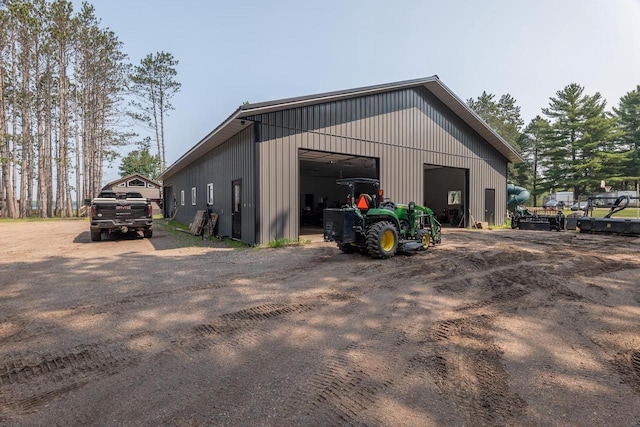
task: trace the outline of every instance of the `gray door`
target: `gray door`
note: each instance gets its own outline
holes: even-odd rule
[[[494,225],[495,219],[495,189],[485,189],[485,216],[484,221]]]
[[[232,238],[241,239],[241,180],[237,180],[232,182]]]

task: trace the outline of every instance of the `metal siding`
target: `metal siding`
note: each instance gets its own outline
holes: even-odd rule
[[[424,192],[423,171],[424,163],[469,170],[469,206],[475,218],[483,218],[485,188],[496,188],[496,223],[506,220],[506,159],[501,155],[424,87],[414,88],[287,110],[277,115],[270,113],[250,118],[261,123],[261,141],[256,149],[257,168],[260,172],[260,207],[257,220],[260,224],[258,243],[266,243],[277,238],[298,238],[299,173],[298,148],[337,152],[380,158],[380,176],[387,195],[398,201],[407,202],[411,200],[422,202]]]
[[[242,240],[251,244],[255,243],[255,220],[253,195],[256,194],[254,186],[255,180],[255,168],[253,164],[253,128],[249,127],[231,138],[225,143],[193,162],[186,168],[165,180],[164,186],[171,185],[176,196],[178,211],[175,219],[180,223],[189,224],[193,221],[196,211],[206,209],[208,183],[214,183],[214,199],[213,210],[220,214],[218,221],[218,234],[225,236],[231,236],[231,184],[234,179],[242,179]],[[196,206],[191,205],[191,187],[196,187]],[[185,206],[180,205],[180,190],[185,190]]]

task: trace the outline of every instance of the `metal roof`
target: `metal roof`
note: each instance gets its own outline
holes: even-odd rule
[[[472,110],[436,76],[424,78],[358,88],[264,102],[242,105],[223,122],[163,172],[159,178],[160,180],[173,175],[193,161],[215,148],[245,128],[253,123],[243,118],[259,114],[334,101],[419,86],[424,86],[437,98],[450,109],[510,162],[519,163],[523,161],[517,151]]]

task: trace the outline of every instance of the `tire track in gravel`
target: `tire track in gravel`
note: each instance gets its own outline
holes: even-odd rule
[[[3,413],[10,413],[14,416],[29,413],[37,410],[44,405],[90,383],[94,383],[107,376],[120,373],[131,367],[144,363],[143,357],[135,351],[127,349],[124,344],[105,342],[77,346],[71,349],[53,354],[44,354],[32,353],[0,355],[0,420]],[[218,316],[213,322],[196,326],[187,332],[177,331],[156,335],[164,341],[168,350],[179,354],[199,352],[216,344],[216,339],[223,339],[235,346],[243,346],[249,344],[245,335],[235,343],[233,336],[245,331],[258,338],[264,333],[262,329],[265,323],[280,318],[311,310],[322,304],[265,304]],[[155,354],[145,354],[145,359],[152,358]]]
[[[388,392],[413,372],[408,367],[420,349],[420,342],[416,340],[415,325],[409,320],[411,315],[422,311],[416,299],[421,293],[414,291],[396,295],[391,302],[389,311],[382,314],[382,325],[367,333],[363,331],[360,337],[339,348],[333,348],[336,355],[328,359],[309,373],[309,378],[305,386],[298,387],[288,398],[289,404],[283,413],[303,413],[303,420],[296,420],[308,425],[385,425],[384,421],[375,414],[380,397]],[[373,293],[393,296],[397,287],[381,285],[374,287],[352,287],[356,294],[339,300],[349,302],[340,309],[340,316],[354,315],[360,311],[358,304],[362,291],[373,299]]]
[[[81,345],[67,350],[52,354],[17,354],[3,356],[0,360],[0,407],[4,407],[6,411],[15,414],[23,414],[35,411],[53,400],[85,385],[121,371],[139,363],[139,356],[122,345],[113,343]]]
[[[452,402],[467,425],[491,426],[516,424],[526,414],[527,404],[519,395],[510,389],[507,373],[502,360],[502,351],[495,342],[491,327],[496,313],[504,313],[523,304],[523,300],[540,289],[551,290],[554,299],[570,294],[557,279],[546,275],[532,280],[530,272],[540,266],[532,263],[521,253],[504,257],[501,251],[498,257],[494,251],[480,251],[473,254],[466,254],[464,261],[456,261],[462,274],[432,278],[434,291],[450,295],[472,295],[473,302],[459,305],[446,314],[445,318],[420,332],[418,350],[408,363],[406,375],[414,375],[433,381],[448,401]],[[535,301],[535,305],[544,305],[544,301]]]
[[[628,385],[636,394],[640,395],[640,351],[636,350],[635,351],[621,352],[617,355],[613,361],[613,365],[620,376],[623,383]]]
[[[307,274],[311,265],[322,263],[333,262],[330,257],[313,258],[313,262],[291,269],[266,273],[260,272],[239,276],[235,273],[230,273],[221,277],[216,282],[209,282],[162,291],[126,294],[115,300],[99,304],[73,305],[56,310],[60,313],[69,312],[69,316],[80,315],[99,315],[107,313],[111,314],[130,311],[133,305],[139,310],[158,303],[157,301],[179,295],[226,288],[236,286],[233,280],[259,280],[264,283],[273,282],[284,282]],[[43,335],[59,327],[55,322],[37,324],[20,313],[0,319],[0,344],[7,343],[15,343]],[[1,333],[5,330],[15,330],[15,332]]]
[[[445,394],[452,396],[469,425],[506,425],[521,418],[526,409],[526,403],[509,388],[507,375],[502,363],[501,352],[488,331],[491,319],[485,316],[472,316],[455,321],[445,321],[434,326],[426,338],[424,333],[415,333],[413,325],[407,323],[398,328],[388,324],[375,337],[375,345],[367,346],[366,342],[353,343],[348,347],[339,349],[338,354],[359,353],[361,364],[342,356],[333,357],[312,374],[309,388],[299,390],[292,399],[292,407],[305,412],[310,419],[304,421],[313,423],[327,420],[329,424],[352,425],[369,421],[374,424],[381,424],[380,420],[367,418],[380,395],[387,389],[413,375],[429,376]],[[466,311],[490,305],[509,305],[513,300],[530,294],[522,282],[512,287],[509,278],[520,265],[503,267],[501,257],[485,257],[481,254],[469,262],[473,271],[453,282],[441,283],[447,276],[442,276],[439,286],[456,288],[472,279],[477,279],[480,271],[484,277],[493,275],[497,279],[487,291],[497,291],[486,301],[459,307],[459,311]],[[419,305],[415,300],[419,293],[413,292],[397,296],[387,317],[389,321],[399,309],[406,319],[411,310],[419,310]],[[398,279],[398,273],[408,261],[395,262],[393,268],[382,269],[381,280],[384,284],[386,277]],[[365,362],[370,356],[388,363],[384,372],[370,371]],[[411,277],[417,272],[424,272],[424,266],[408,266],[411,271],[404,274]],[[396,289],[398,287],[381,285],[376,288],[381,291]],[[524,264],[520,255],[512,259]],[[486,268],[495,265],[487,274]],[[494,269],[502,271],[498,276]]]
[[[228,338],[233,334],[256,329],[257,335],[244,336],[241,341],[233,342],[233,346],[242,346],[250,344],[265,332],[260,327],[267,321],[311,310],[318,306],[311,304],[264,304],[232,313],[223,314],[207,324],[201,324],[193,328],[186,335],[171,341],[171,350],[181,354],[202,351],[215,345],[217,339],[223,337]]]
[[[492,318],[482,315],[443,321],[433,326],[427,339],[427,344],[411,363],[411,369],[418,372],[422,370],[432,377],[443,393],[454,402],[454,406],[460,409],[466,425],[488,426],[501,425],[514,425],[525,414],[527,406],[525,401],[510,389],[507,374],[502,362],[502,352],[495,343],[489,331]]]
[[[474,295],[474,302],[457,306],[452,310],[460,317],[450,320],[445,320],[433,327],[430,338],[426,338],[424,351],[412,361],[413,371],[425,370],[430,377],[435,378],[443,393],[463,409],[466,425],[508,425],[516,423],[526,412],[527,404],[522,398],[510,390],[500,348],[495,344],[490,325],[497,313],[506,314],[511,309],[542,307],[555,300],[580,301],[607,307],[605,303],[573,291],[567,284],[570,277],[595,276],[610,271],[634,270],[638,268],[638,264],[630,261],[612,261],[604,257],[582,258],[574,255],[567,263],[555,263],[549,271],[539,268],[547,255],[542,255],[534,262],[525,261],[526,258],[510,257],[506,267],[498,257],[493,261],[480,251],[477,267],[473,257],[467,255],[465,261],[456,263],[463,272],[452,280],[443,278],[433,286],[436,291],[450,295],[464,293]],[[637,392],[640,388],[640,352],[619,358],[617,365],[622,376]]]
[[[474,316],[441,322],[430,328],[413,324],[410,319],[422,310],[419,303],[420,292],[415,291],[395,297],[390,311],[385,316],[386,322],[369,340],[362,339],[338,350],[339,354],[311,373],[308,387],[299,389],[291,398],[291,407],[286,412],[297,410],[307,414],[304,423],[323,423],[331,425],[384,424],[372,414],[381,395],[415,376],[419,376],[433,382],[443,393],[452,398],[468,425],[508,425],[520,420],[526,410],[526,403],[509,388],[507,375],[502,363],[500,351],[488,331],[492,319],[486,316]],[[374,368],[366,362],[371,359],[385,361],[384,366],[373,364]],[[358,355],[351,359],[346,355]],[[382,292],[388,288],[378,287]]]

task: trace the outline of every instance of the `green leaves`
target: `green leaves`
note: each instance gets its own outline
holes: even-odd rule
[[[520,136],[520,130],[524,123],[521,117],[521,111],[514,98],[509,94],[502,95],[498,101],[495,101],[495,95],[484,92],[476,99],[471,99],[467,100],[467,104],[493,129],[504,139],[518,150],[518,140]],[[520,173],[512,167],[509,170],[509,178],[513,179]]]
[[[628,181],[637,184],[640,178],[640,84],[635,89],[627,93],[620,99],[618,107],[613,108],[616,120],[616,127],[617,133],[614,139],[616,143],[613,148],[616,154],[616,169],[620,182],[624,182]]]
[[[571,83],[550,97],[548,106],[541,109],[545,117],[537,116],[523,129],[520,108],[509,94],[503,95],[497,101],[495,95],[484,92],[477,98],[468,100],[468,105],[508,142],[520,151],[525,163],[510,166],[508,176],[509,180],[530,189],[534,197],[548,191],[573,191],[576,198],[583,194],[599,191],[600,180],[619,183],[620,189],[633,188],[640,179],[640,85],[621,98],[618,106],[613,108],[613,113],[606,110],[606,102],[598,92],[592,95],[585,93],[585,88],[576,83]]]
[[[166,168],[165,153],[164,128],[164,118],[169,110],[174,109],[169,100],[181,89],[181,84],[175,80],[177,73],[175,68],[178,64],[171,54],[166,52],[158,52],[154,54],[149,54],[141,60],[140,65],[134,66],[132,72],[129,77],[131,82],[130,92],[136,97],[137,101],[132,101],[130,105],[139,111],[129,114],[134,119],[143,123],[154,132],[162,169]]]
[[[124,157],[121,165],[119,169],[121,177],[124,177],[136,173],[143,175],[152,179],[156,179],[160,173],[160,161],[159,156],[150,154],[148,146],[147,147],[143,147],[139,150],[131,151],[128,155]]]
[[[613,136],[613,119],[605,112],[606,102],[598,92],[593,95],[585,95],[583,86],[572,83],[556,93],[555,97],[550,98],[549,106],[541,111],[552,121],[542,145],[542,163],[544,170],[544,187],[548,190],[572,190],[576,198],[596,188],[601,180],[607,178],[604,151]]]

